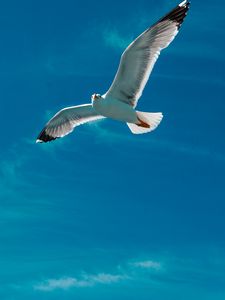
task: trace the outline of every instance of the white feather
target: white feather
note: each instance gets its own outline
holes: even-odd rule
[[[42,131],[37,138],[36,142],[44,142],[64,136],[70,133],[75,127],[88,122],[104,118],[104,116],[98,114],[92,106],[91,104],[84,104],[84,105],[69,107],[63,109],[56,114],[46,125]]]
[[[167,47],[174,39],[178,32],[181,21],[172,20],[165,17],[148,29],[133,41],[126,49],[122,55],[117,73],[111,86],[105,95],[105,98],[114,98],[129,104],[135,107],[139,98],[140,98],[154,66],[160,54],[161,50]],[[185,13],[188,3],[184,0],[178,7],[182,6],[181,10],[185,18]],[[178,12],[178,18],[181,16]],[[176,8],[171,13],[178,9]]]

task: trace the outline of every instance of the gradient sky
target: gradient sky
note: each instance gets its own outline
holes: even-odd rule
[[[179,34],[169,48],[163,51],[156,65],[137,109],[145,111],[162,111],[165,119],[154,133],[138,136],[132,135],[125,124],[105,120],[82,126],[63,139],[47,144],[35,144],[35,139],[45,123],[55,112],[64,107],[89,102],[91,94],[106,92],[115,74],[122,51],[135,37],[179,3],[179,0],[99,1],[46,0],[42,1],[1,1],[0,25],[0,93],[1,103],[0,116],[1,130],[0,153],[0,300],[50,299],[105,300],[187,300],[191,299],[218,300],[225,299],[225,132],[224,71],[225,67],[224,18],[225,3],[221,0],[193,0],[189,14],[183,25]]]

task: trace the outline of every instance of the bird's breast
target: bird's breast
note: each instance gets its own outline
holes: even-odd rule
[[[102,98],[94,101],[93,104],[94,109],[100,114],[106,117],[125,122],[131,123],[135,123],[139,120],[137,120],[137,116],[135,110],[129,105],[121,101],[115,100],[117,99],[108,98],[106,99]]]

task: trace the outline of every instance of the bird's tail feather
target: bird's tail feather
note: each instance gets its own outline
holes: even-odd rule
[[[152,113],[142,112],[136,111],[138,119],[140,120],[140,124],[127,123],[128,126],[133,134],[141,134],[150,132],[157,128],[163,117],[162,113]]]

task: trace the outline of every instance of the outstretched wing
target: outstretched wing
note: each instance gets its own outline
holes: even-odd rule
[[[154,25],[148,29],[128,46],[122,55],[117,73],[111,86],[105,95],[106,98],[109,97],[115,98],[131,105],[136,106],[138,100],[142,94],[144,88],[149,78],[150,74],[159,55],[161,50],[168,46],[176,36],[189,8],[189,1],[186,0],[181,3],[174,9]]]
[[[98,114],[94,109],[91,104],[83,104],[85,105],[76,106],[65,108],[58,112],[46,125],[37,138],[36,142],[48,142],[54,140],[58,138],[63,137],[73,131],[74,127],[78,126],[82,124],[104,118],[104,117]]]

